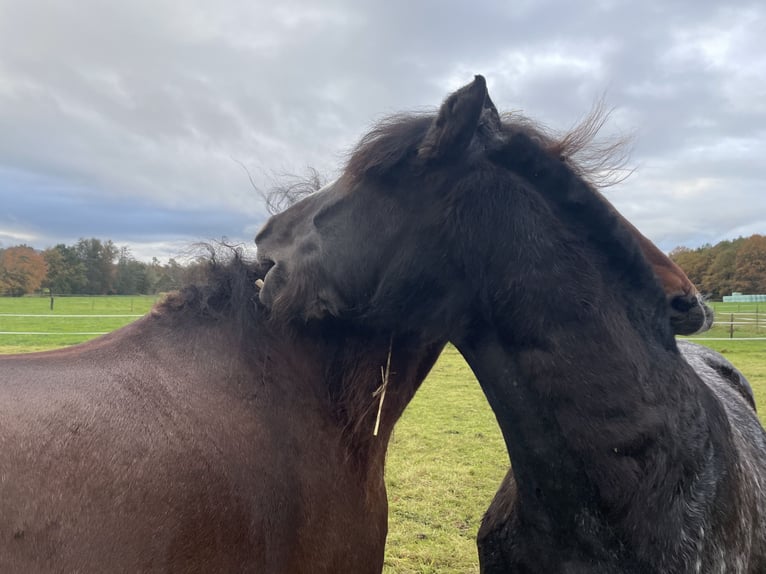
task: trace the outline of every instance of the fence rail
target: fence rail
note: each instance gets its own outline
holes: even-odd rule
[[[140,314],[90,314],[86,315],[80,314],[24,314],[0,313],[0,318],[5,317],[43,318],[124,318],[138,318],[144,316]]]
[[[766,319],[760,311],[722,312],[719,308],[708,336],[680,337],[682,338],[703,341],[751,341],[766,340]],[[0,326],[3,318],[56,319],[136,319],[142,317],[142,314],[110,314],[106,313],[98,314],[9,313],[0,313]],[[51,336],[56,335],[89,336],[96,336],[106,334],[110,330],[88,331],[69,331],[23,330],[15,331],[7,330],[1,330],[0,336]],[[4,325],[7,329],[11,325]]]
[[[763,318],[757,306],[755,311],[731,312],[724,312],[718,309],[716,313],[711,335],[707,340],[713,340],[716,338],[720,340],[759,340],[763,327]],[[721,334],[722,330],[727,337],[714,337],[715,334]],[[738,331],[740,336],[734,336]],[[705,338],[697,337],[701,340]]]
[[[46,336],[50,335],[57,336],[63,335],[70,336],[94,336],[107,334],[110,331],[96,332],[43,332],[21,331],[0,331],[0,335],[17,335]]]

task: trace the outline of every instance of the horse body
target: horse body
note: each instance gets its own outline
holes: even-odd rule
[[[449,96],[435,116],[396,117],[364,137],[339,180],[315,196],[272,218],[256,238],[262,262],[271,266],[260,299],[277,314],[314,318],[333,316],[384,329],[394,326],[450,337],[474,371],[499,422],[513,465],[514,487],[500,493],[507,536],[498,537],[501,553],[479,544],[484,571],[625,573],[766,572],[762,477],[766,474],[763,430],[751,406],[729,386],[707,385],[677,350],[669,301],[657,280],[667,281],[667,274],[653,272],[633,228],[625,222],[548,137],[526,124],[501,119],[487,94],[483,77]]]
[[[478,542],[482,572],[490,574],[512,571],[546,571],[546,566],[552,571],[615,572],[679,571],[700,572],[757,572],[743,557],[751,557],[750,564],[763,564],[763,542],[766,538],[765,523],[762,518],[766,509],[761,476],[764,470],[763,454],[766,450],[766,436],[756,418],[749,415],[754,407],[752,390],[746,378],[722,356],[707,348],[688,341],[678,341],[679,350],[686,361],[699,377],[703,386],[708,388],[723,407],[731,424],[733,459],[725,466],[716,465],[708,459],[708,472],[703,468],[696,473],[694,481],[709,493],[713,487],[722,487],[716,476],[730,467],[736,468],[736,485],[729,485],[733,492],[742,492],[742,500],[737,501],[737,516],[729,521],[730,531],[724,534],[714,531],[721,515],[733,509],[723,509],[715,521],[705,514],[704,504],[687,494],[676,499],[679,528],[677,539],[664,542],[670,546],[675,543],[688,558],[687,564],[681,567],[653,564],[626,566],[626,559],[617,555],[598,564],[586,562],[576,569],[577,560],[562,566],[545,565],[539,558],[526,556],[524,563],[519,558],[530,545],[529,538],[534,531],[523,521],[517,483],[512,469],[508,472],[484,517],[478,535]],[[582,538],[589,535],[595,521],[583,517],[578,525],[577,544],[583,544]],[[665,507],[658,510],[670,513],[673,502],[663,501]],[[634,485],[617,485],[629,491]],[[641,501],[645,495],[636,493],[636,498]],[[529,563],[537,565],[529,570]],[[678,555],[678,550],[667,555]]]
[[[375,415],[372,393],[380,384],[380,366],[385,364],[391,338],[377,334],[341,332],[308,333],[269,324],[255,309],[252,323],[238,323],[226,314],[211,318],[167,306],[113,334],[74,348],[38,354],[0,357],[0,571],[7,572],[381,572],[387,525],[387,502],[382,468],[391,428],[439,353],[441,345],[419,347],[414,340],[393,341],[393,374],[377,438],[372,436]]]
[[[722,572],[753,573],[762,571],[764,563],[764,493],[758,479],[766,470],[764,432],[743,399],[728,383],[699,381],[687,386],[683,381],[694,380],[692,368],[636,373],[637,390],[620,389],[620,398],[615,400],[611,382],[589,373],[586,381],[568,369],[550,369],[545,354],[509,362],[495,341],[495,353],[486,353],[494,345],[482,343],[479,353],[469,347],[465,357],[474,365],[497,415],[501,417],[513,467],[484,518],[478,538],[482,572]],[[666,394],[640,382],[659,377],[674,389]],[[580,355],[581,359],[604,366],[604,357]],[[508,380],[522,382],[517,389]]]

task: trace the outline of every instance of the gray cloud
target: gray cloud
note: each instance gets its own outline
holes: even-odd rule
[[[0,0],[0,243],[26,242],[41,247],[91,234],[132,245],[138,254],[154,249],[167,253],[183,242],[224,235],[249,242],[266,212],[238,162],[245,163],[260,187],[268,187],[273,173],[300,172],[308,165],[332,175],[348,150],[371,122],[385,113],[437,106],[446,93],[481,72],[487,76],[494,101],[504,110],[518,109],[548,125],[564,129],[575,123],[602,94],[615,110],[610,131],[636,134],[632,158],[637,173],[607,195],[645,232],[667,250],[678,244],[692,245],[764,230],[763,157],[766,148],[765,9],[755,2],[714,3],[689,0],[663,3],[530,1],[509,3],[485,0],[470,3],[412,2],[263,2],[140,1],[124,3]]]

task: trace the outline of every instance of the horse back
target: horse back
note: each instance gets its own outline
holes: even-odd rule
[[[206,328],[169,332],[150,318],[89,344],[62,351],[0,358],[0,572],[106,571],[179,572],[292,572],[381,571],[386,523],[386,506],[384,484],[373,475],[366,483],[349,468],[338,432],[329,421],[320,396],[312,390],[293,387],[290,375],[260,381],[257,366],[241,358],[224,332],[213,338]]]

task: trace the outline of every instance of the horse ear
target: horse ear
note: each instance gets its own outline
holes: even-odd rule
[[[490,147],[497,142],[503,140],[502,131],[502,121],[495,105],[487,94],[485,98],[483,108],[481,114],[478,130],[485,145]]]
[[[418,150],[418,157],[427,161],[443,161],[457,158],[465,151],[474,136],[487,101],[497,116],[497,111],[488,96],[485,79],[481,75],[476,75],[473,82],[459,89],[446,98]]]

